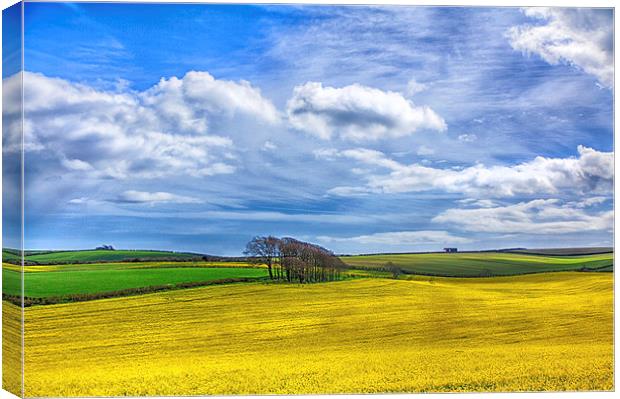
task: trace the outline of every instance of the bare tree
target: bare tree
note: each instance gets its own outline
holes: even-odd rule
[[[278,238],[271,236],[257,236],[247,243],[244,254],[250,256],[250,260],[256,262],[267,264],[270,279],[274,279],[273,265],[279,257],[280,248],[280,241]]]
[[[287,282],[297,281],[300,283],[307,283],[329,281],[340,279],[341,271],[345,268],[343,262],[330,251],[320,246],[313,244],[300,241],[289,237],[280,240],[280,262],[281,266],[285,271]]]

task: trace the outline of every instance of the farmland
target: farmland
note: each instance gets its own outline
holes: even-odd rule
[[[2,251],[2,258],[3,262],[7,262],[8,261],[17,263],[21,262],[21,257],[20,257],[18,252],[16,251],[6,250],[6,249]]]
[[[135,251],[70,251],[24,267],[25,295],[33,299],[25,310],[26,396],[74,396],[345,393],[480,391],[611,390],[613,384],[613,254],[573,255],[565,250],[561,256],[503,252],[387,254],[340,257],[348,267],[341,281],[305,284],[268,281],[267,265],[229,258],[220,260],[149,258],[145,261],[115,261],[102,255]],[[4,300],[3,322],[4,344],[3,384],[14,392],[20,381],[7,362],[17,362],[19,308]],[[3,266],[3,294],[19,295],[21,267],[6,262]],[[386,267],[390,261],[404,272],[395,280]],[[29,253],[27,257],[52,255],[48,253]]]
[[[593,269],[613,267],[613,253],[577,256],[559,256],[537,255],[497,252],[478,252],[476,253],[435,253],[413,254],[393,254],[346,256],[341,258],[346,264],[352,267],[366,269],[383,269],[390,262],[399,267],[406,273],[446,276],[468,277],[513,275],[544,272],[579,270],[583,268]]]
[[[26,251],[25,256],[25,261],[34,264],[80,263],[99,262],[118,262],[136,260],[150,260],[154,261],[159,260],[178,261],[201,260],[204,255],[191,253],[165,251],[143,250],[81,250],[77,251]],[[10,261],[19,260],[18,251],[3,249],[3,261]]]
[[[543,255],[553,255],[557,256],[574,255],[584,255],[601,254],[614,252],[612,247],[583,247],[581,248],[553,248],[531,249],[519,249],[508,251],[506,252],[522,253],[526,254]]]
[[[613,388],[613,273],[560,272],[496,278],[454,278],[407,276],[409,280],[359,279],[309,285],[252,283],[241,285],[224,285],[78,303],[26,308],[26,396],[90,396],[135,395],[266,394],[480,391],[577,390],[609,390]],[[5,302],[5,326],[19,318],[19,308]],[[17,383],[8,374],[4,382],[9,387]],[[19,342],[13,342],[7,349],[16,350]]]
[[[267,270],[262,268],[204,267],[191,267],[187,268],[154,268],[112,269],[39,272],[28,272],[24,274],[25,297],[41,297],[60,296],[74,294],[84,294],[122,290],[130,288],[154,286],[166,284],[175,284],[187,282],[198,282],[216,280],[242,278],[258,278],[267,276]],[[20,273],[11,270],[3,269],[3,292],[10,295],[18,295],[20,291]]]

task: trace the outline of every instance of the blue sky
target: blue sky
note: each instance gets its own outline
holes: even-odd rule
[[[467,249],[611,245],[613,224],[612,199],[613,159],[613,16],[611,10],[571,9],[188,5],[27,3],[25,12],[26,174],[26,248],[87,248],[106,243],[122,248],[159,248],[238,256],[252,235],[292,236],[323,245],[339,253],[439,250],[447,245]]]

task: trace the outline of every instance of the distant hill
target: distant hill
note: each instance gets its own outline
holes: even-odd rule
[[[502,250],[501,252],[519,253],[537,255],[564,256],[587,255],[592,255],[609,253],[613,253],[613,247],[583,247],[579,248],[551,248],[529,249],[512,249]]]
[[[480,277],[501,276],[547,272],[568,271],[613,271],[613,253],[604,253],[589,255],[580,254],[571,256],[565,254],[558,256],[524,253],[502,252],[482,252],[391,254],[362,255],[342,257],[343,262],[352,268],[370,270],[388,270],[392,267],[397,267],[405,274],[414,274],[451,277]]]
[[[28,264],[55,264],[108,262],[147,261],[195,261],[199,260],[214,261],[222,260],[222,257],[193,253],[182,252],[147,250],[76,250],[74,251],[26,251],[25,262]],[[19,252],[11,249],[3,249],[3,262],[14,263],[20,263]]]
[[[21,261],[21,257],[19,253],[19,251],[11,249],[3,249],[2,252],[2,260],[3,262],[12,263],[18,263]]]

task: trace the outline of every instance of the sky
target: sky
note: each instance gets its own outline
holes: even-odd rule
[[[522,247],[612,246],[613,227],[613,11],[604,9],[415,7],[37,3],[25,3],[24,76],[25,110],[25,247],[31,249],[78,249],[110,244],[118,248],[163,249],[238,256],[254,235],[290,236],[322,245],[338,253],[436,251],[448,246],[466,250]],[[18,93],[19,73],[3,75],[5,103]],[[16,129],[5,135],[4,156],[19,150],[10,140],[20,135]],[[18,108],[6,107],[3,118],[16,121]]]

